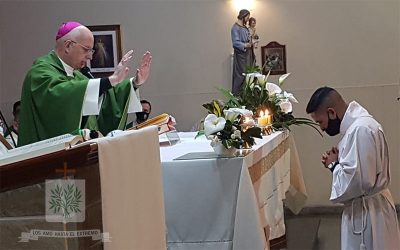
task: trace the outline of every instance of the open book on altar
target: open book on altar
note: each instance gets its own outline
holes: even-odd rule
[[[83,137],[80,135],[65,134],[34,143],[13,149],[7,151],[7,153],[0,155],[0,166],[32,158],[44,155],[66,149],[68,149],[77,144],[84,141]]]
[[[129,129],[127,130],[131,130],[134,129],[134,130],[143,128],[149,126],[154,125],[158,127],[158,134],[162,134],[167,132],[175,130],[175,128],[171,125],[169,124],[171,117],[171,116],[165,113],[164,113],[157,116],[147,120],[142,123],[136,125]]]

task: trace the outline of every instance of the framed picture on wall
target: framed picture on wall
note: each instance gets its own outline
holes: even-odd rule
[[[267,74],[269,70],[271,75],[279,75],[287,73],[286,70],[286,58],[285,45],[282,45],[275,41],[273,41],[264,46],[261,47],[262,59],[262,64],[264,67],[263,74]]]
[[[94,51],[92,58],[88,63],[88,67],[91,68],[91,72],[97,77],[101,77],[110,75],[114,72],[117,65],[122,57],[121,38],[120,29],[120,25],[98,25],[94,26],[87,26],[92,32],[94,36]]]

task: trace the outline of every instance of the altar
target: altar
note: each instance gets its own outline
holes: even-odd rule
[[[209,141],[202,137],[194,139],[196,133],[180,133],[181,143],[160,149],[163,174],[164,195],[168,249],[269,249],[269,241],[285,235],[285,229],[283,207],[283,199],[287,200],[287,206],[296,212],[300,210],[306,199],[305,189],[294,144],[288,132],[277,132],[260,139],[256,139],[256,145],[250,150],[243,150],[240,157],[225,158],[214,155]]]

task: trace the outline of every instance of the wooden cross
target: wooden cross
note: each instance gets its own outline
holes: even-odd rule
[[[74,173],[77,171],[73,169],[68,169],[67,164],[67,162],[64,162],[64,166],[63,169],[56,169],[56,173],[64,173],[64,179],[67,179],[67,173]]]

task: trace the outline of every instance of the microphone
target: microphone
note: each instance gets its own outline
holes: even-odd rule
[[[95,78],[92,74],[89,67],[86,66],[80,69],[80,71],[81,73],[90,79],[94,79]]]

